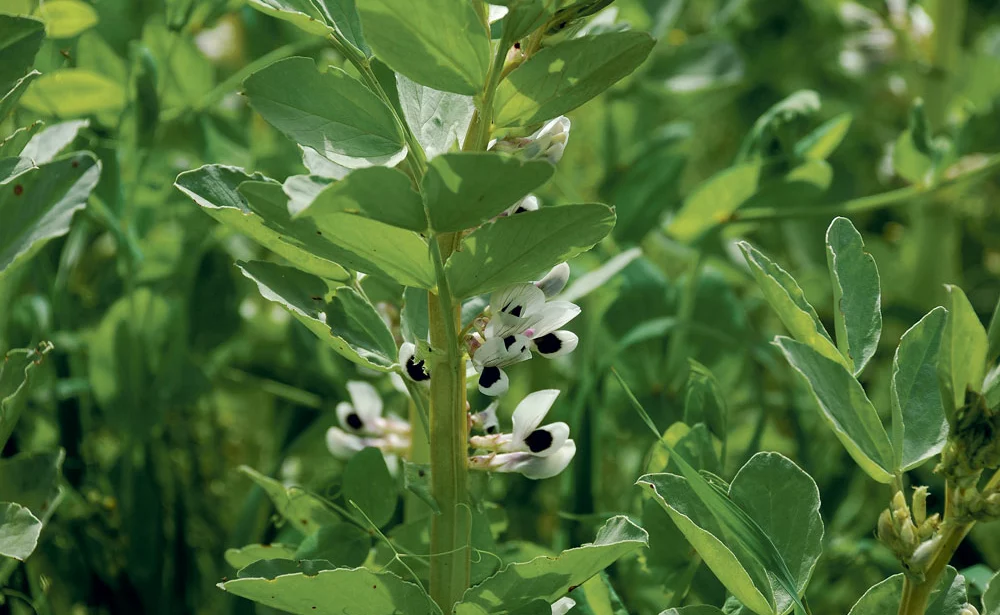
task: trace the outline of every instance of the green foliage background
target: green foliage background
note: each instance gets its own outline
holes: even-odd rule
[[[934,154],[921,152],[922,124],[911,119],[914,99],[923,97],[933,152],[944,137],[953,145],[938,168],[1000,150],[1000,16],[992,1],[972,0],[953,40],[959,59],[943,74],[934,64],[941,55],[908,24],[891,24],[882,2],[865,3],[884,19],[884,35],[844,20],[840,0],[619,0],[617,19],[659,40],[646,65],[599,99],[569,114],[574,126],[565,156],[539,198],[550,204],[603,201],[616,206],[619,221],[611,239],[572,263],[575,279],[610,259],[639,257],[581,301],[584,316],[572,324],[582,343],[569,363],[537,362],[512,372],[512,400],[540,387],[564,390],[552,416],[571,423],[580,448],[568,472],[543,482],[500,476],[476,484],[477,492],[497,502],[502,559],[580,545],[613,513],[633,514],[651,532],[651,549],[626,557],[607,573],[627,613],[653,613],[688,601],[722,605],[727,593],[671,524],[653,528],[634,484],[660,453],[607,370],[614,363],[661,428],[684,419],[688,358],[709,366],[725,394],[729,417],[711,430],[721,441],[722,459],[712,471],[728,479],[758,450],[782,452],[814,477],[821,493],[825,548],[806,594],[814,613],[845,613],[870,586],[898,572],[898,563],[872,535],[887,492],[855,467],[770,339],[783,330],[744,264],[735,240],[749,239],[794,275],[830,332],[835,319],[823,235],[839,203],[924,183]],[[305,173],[299,150],[248,107],[239,85],[252,70],[283,57],[303,54],[340,67],[346,63],[318,39],[232,0],[94,0],[95,22],[79,32],[46,38],[34,64],[42,75],[0,131],[87,117],[70,149],[94,151],[101,163],[100,183],[64,238],[51,242],[28,264],[0,279],[0,351],[52,341],[55,347],[38,368],[29,407],[3,454],[64,448],[64,496],[27,565],[0,567],[12,613],[31,612],[16,595],[33,596],[37,613],[247,613],[268,611],[218,590],[215,583],[236,573],[223,556],[227,547],[298,540],[295,529],[277,522],[270,499],[238,470],[243,464],[337,501],[344,466],[327,453],[322,437],[357,370],[273,304],[231,263],[261,256],[261,248],[208,217],[172,185],[178,173],[209,163],[233,165],[279,178]],[[943,283],[961,285],[982,322],[987,322],[1000,290],[1000,182],[988,177],[902,198],[851,216],[880,270],[884,330],[872,363],[861,379],[876,408],[889,409],[892,353],[905,330],[946,298]],[[997,526],[979,525],[952,561],[978,592],[1000,563]],[[852,118],[842,143],[799,178],[787,178],[795,144],[823,121]],[[821,107],[797,97],[776,122],[758,122],[776,103],[804,89],[816,91]],[[364,287],[372,300],[398,304],[399,287],[370,277]],[[86,83],[69,86],[42,80],[69,68],[86,69]],[[34,0],[5,0],[0,12],[32,14]],[[404,397],[382,382],[389,406],[405,416]],[[915,469],[916,481],[941,487],[929,464]],[[744,224],[729,216],[737,205],[758,215]],[[923,2],[929,13],[947,14],[947,0]],[[706,188],[704,181],[723,171],[736,179]],[[759,169],[753,156],[777,160]]]

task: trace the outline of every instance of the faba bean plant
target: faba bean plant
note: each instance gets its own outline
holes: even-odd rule
[[[75,613],[373,615],[1000,615],[1000,250],[995,199],[1000,111],[1000,14],[976,0],[720,2],[573,0],[12,0],[0,6],[0,382],[0,610],[18,615]]]

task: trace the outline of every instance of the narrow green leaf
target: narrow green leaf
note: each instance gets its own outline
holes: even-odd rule
[[[98,15],[92,6],[79,0],[48,0],[40,5],[36,14],[44,21],[47,37],[54,39],[64,39],[73,37],[98,24]]]
[[[371,167],[352,171],[342,180],[334,182],[319,192],[315,199],[303,210],[289,209],[294,218],[301,214],[314,219],[336,213],[358,214],[392,226],[419,232],[426,231],[427,225],[423,204],[419,194],[412,189],[410,179],[403,173],[395,169],[380,167]]]
[[[828,266],[831,274],[834,298],[834,312],[837,342],[841,353],[853,369],[853,375],[859,375],[876,351],[882,327],[880,283],[877,267],[874,258],[864,250],[864,243],[860,234],[847,218],[837,217],[829,226],[826,237]]]
[[[937,371],[942,390],[942,397],[945,405],[946,415],[953,416],[955,411],[965,405],[967,391],[981,392],[985,373],[985,363],[988,351],[988,337],[986,331],[961,288],[951,285],[945,285],[948,292],[948,316],[942,337]]]
[[[893,476],[893,448],[877,413],[860,384],[842,364],[826,357],[810,346],[779,335],[773,342],[783,353],[791,365],[801,376],[817,403],[824,417],[856,463],[870,476],[878,482],[889,483]]]
[[[239,470],[264,490],[273,503],[278,513],[294,527],[307,536],[317,531],[322,527],[332,525],[341,522],[340,517],[326,506],[318,497],[297,486],[286,487],[278,481],[268,477],[247,466],[240,466]]]
[[[472,97],[433,89],[413,81],[400,74],[396,74],[396,84],[401,109],[407,124],[424,150],[428,159],[432,159],[440,154],[447,153],[456,143],[460,144],[464,138],[475,109]]]
[[[794,149],[797,156],[804,159],[819,160],[824,160],[832,154],[844,139],[851,125],[853,119],[851,113],[843,113],[827,121],[797,142]]]
[[[422,189],[430,216],[432,229],[439,232],[456,232],[478,226],[499,214],[548,180],[554,172],[554,166],[542,160],[524,161],[511,157],[489,153],[454,153],[441,155],[431,161],[422,183]]]
[[[418,83],[442,91],[470,95],[479,94],[485,83],[490,60],[489,34],[472,3],[462,0],[424,0],[417,2],[406,0],[363,0],[358,7],[367,39],[377,57],[395,71]]]
[[[9,557],[23,561],[35,550],[42,527],[42,523],[26,508],[15,503],[5,502],[0,502],[0,556]]]
[[[454,611],[455,615],[475,615],[501,613],[520,613],[535,601],[541,600],[550,605],[565,594],[569,589],[580,585],[621,557],[647,544],[648,534],[623,516],[616,516],[608,520],[598,532],[595,541],[563,552],[554,557],[540,556],[530,561],[510,564],[478,585],[467,590]]]
[[[940,386],[937,376],[938,353],[948,313],[942,306],[933,309],[903,335],[894,357],[891,391],[892,417],[892,434],[895,464],[895,469],[901,472],[910,470],[939,453],[945,444],[949,428],[942,401]]]
[[[6,95],[27,74],[34,64],[34,59],[44,39],[44,23],[38,19],[20,16],[0,14],[0,55],[4,60],[0,65],[0,96]],[[0,121],[4,116],[0,114]]]
[[[884,615],[898,612],[903,588],[904,574],[896,574],[880,582],[869,589],[850,610],[848,615]],[[932,591],[924,615],[961,615],[963,606],[967,603],[967,595],[964,577],[949,565],[936,588]]]
[[[32,371],[40,364],[46,353],[50,351],[52,345],[41,345],[38,350],[30,349],[14,349],[6,353],[0,363],[0,448],[5,446],[25,407],[29,390]]]
[[[724,396],[718,382],[708,368],[694,360],[689,360],[690,371],[685,389],[684,412],[684,422],[691,426],[703,422],[715,437],[725,444],[728,434],[728,412]]]
[[[266,262],[255,261],[237,263],[244,275],[253,280],[264,298],[282,305],[325,343],[346,358],[365,367],[383,372],[390,371],[396,360],[396,347],[391,334],[382,319],[372,306],[354,290],[346,287],[338,288],[333,299],[327,302],[328,286],[321,278],[293,268]]]
[[[101,168],[97,158],[88,152],[77,152],[35,168],[22,174],[0,175],[0,220],[4,221],[0,228],[0,276],[35,253],[50,240],[68,233],[74,212],[84,207],[100,176]]]
[[[395,481],[388,471],[382,452],[375,448],[368,447],[352,457],[347,464],[343,476],[343,497],[348,502],[352,502],[360,508],[371,522],[378,527],[385,526],[392,518],[395,513],[398,497]]]
[[[21,99],[21,103],[24,107],[36,112],[61,118],[76,117],[104,112],[117,113],[123,109],[126,103],[126,93],[122,85],[105,76],[85,69],[75,68],[64,68],[42,75],[34,81]]]
[[[272,578],[244,577],[219,584],[227,592],[294,615],[342,615],[347,612],[369,615],[398,615],[403,604],[408,612],[430,615],[441,615],[441,611],[421,588],[388,572],[376,573],[364,568],[340,568],[331,570],[322,570],[314,574],[302,573],[283,574]]]
[[[404,147],[404,138],[390,108],[362,84],[339,69],[331,67],[324,73],[318,72],[311,58],[293,57],[278,61],[254,73],[243,82],[251,105],[261,116],[289,138],[304,146],[310,147],[334,162],[343,163],[345,157],[369,159],[377,164],[397,156]]]
[[[681,208],[670,221],[666,230],[681,242],[692,243],[704,236],[711,229],[728,220],[735,211],[757,191],[761,165],[758,160],[732,167],[713,176],[698,186],[685,200]]]
[[[14,109],[16,105],[27,91],[29,87],[37,78],[41,76],[41,73],[33,70],[14,83],[12,89],[0,97],[0,121],[4,120]]]
[[[505,217],[481,227],[463,240],[461,249],[448,260],[446,270],[453,295],[458,299],[488,292],[505,285],[524,281],[589,249],[610,233],[615,221],[614,211],[605,205],[595,204],[580,204],[546,208]]]
[[[741,241],[739,246],[743,252],[750,269],[768,302],[795,339],[808,345],[825,357],[836,361],[849,368],[846,360],[834,345],[813,307],[809,304],[797,282],[783,269],[749,244]]]
[[[269,544],[253,544],[238,548],[230,548],[225,551],[224,558],[229,565],[238,570],[244,568],[257,561],[269,559],[282,559],[293,560],[296,552],[295,547],[277,543]]]
[[[654,40],[647,33],[632,31],[619,31],[576,38],[542,49],[509,74],[497,90],[495,102],[495,123],[500,127],[532,125],[565,114],[595,97],[635,70],[645,59],[654,46]]]

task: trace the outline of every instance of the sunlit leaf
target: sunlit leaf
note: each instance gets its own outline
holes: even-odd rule
[[[828,265],[833,283],[834,309],[837,342],[841,353],[853,369],[854,376],[860,374],[868,362],[875,354],[881,334],[882,325],[880,280],[874,258],[864,250],[864,243],[861,236],[848,219],[838,216],[829,226],[826,237]]]

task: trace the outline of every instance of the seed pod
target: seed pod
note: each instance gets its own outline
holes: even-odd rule
[[[928,494],[928,488],[925,486],[921,486],[914,489],[914,494],[912,500],[912,504],[913,518],[914,522],[918,527],[922,525],[926,519],[926,501]]]

